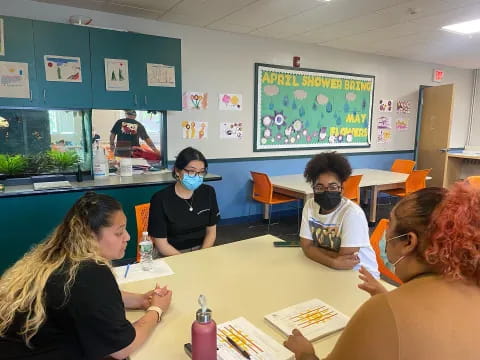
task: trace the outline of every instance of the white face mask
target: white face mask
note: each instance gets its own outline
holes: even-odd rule
[[[383,244],[380,244],[380,254],[383,261],[386,266],[394,273],[396,273],[396,265],[402,260],[406,257],[406,255],[402,256],[397,260],[393,263],[392,264],[388,258],[388,256],[386,250],[387,243],[392,240],[398,238],[408,235],[409,234],[405,233],[388,239],[384,239]]]

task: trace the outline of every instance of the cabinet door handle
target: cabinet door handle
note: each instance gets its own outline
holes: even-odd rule
[[[32,90],[30,90],[30,101],[32,101],[33,95],[32,94]]]
[[[145,103],[146,106],[148,103],[146,94],[144,97]]]
[[[43,99],[45,103],[46,101],[46,90],[44,87],[43,92]]]
[[[137,105],[137,96],[135,93],[134,98],[134,104]]]

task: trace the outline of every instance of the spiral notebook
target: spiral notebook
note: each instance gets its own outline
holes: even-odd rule
[[[343,329],[349,321],[349,317],[327,304],[318,299],[313,299],[308,301],[294,305],[273,313],[266,315],[265,319],[286,336],[292,335],[292,330],[297,329],[310,341],[314,341],[330,334]]]

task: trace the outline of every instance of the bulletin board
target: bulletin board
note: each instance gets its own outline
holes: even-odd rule
[[[255,63],[255,114],[254,151],[302,150],[324,148],[355,147],[369,147],[371,142],[371,130],[375,76],[306,69],[299,69],[289,67]]]

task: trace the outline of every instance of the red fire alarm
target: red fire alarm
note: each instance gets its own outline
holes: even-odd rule
[[[438,69],[434,69],[433,76],[433,81],[436,82],[441,82],[443,79],[444,75],[444,71]]]
[[[298,68],[300,67],[300,57],[298,56],[294,56],[293,59],[293,67]]]

